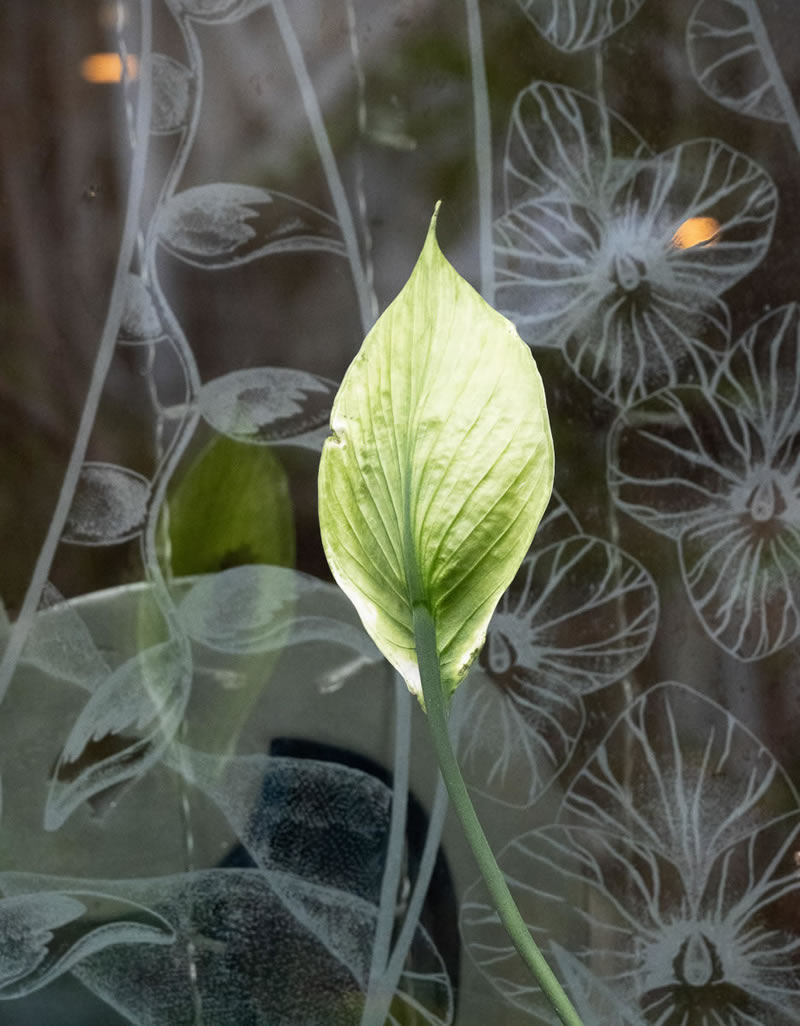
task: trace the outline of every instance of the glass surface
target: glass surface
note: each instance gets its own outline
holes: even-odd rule
[[[530,344],[545,383],[556,449],[556,491],[529,554],[491,622],[486,644],[453,702],[451,734],[478,812],[524,918],[588,1026],[788,1026],[800,1020],[800,766],[797,755],[800,630],[800,337],[795,234],[800,204],[800,7],[790,0],[340,0],[109,0],[75,3],[6,1],[2,6],[2,347],[0,351],[0,701],[0,1022],[5,1026],[191,1026],[508,1026],[557,1022],[501,928],[440,784],[423,711],[378,652],[329,572],[319,537],[316,477],[333,395],[367,331],[409,277],[437,200],[442,251]]]

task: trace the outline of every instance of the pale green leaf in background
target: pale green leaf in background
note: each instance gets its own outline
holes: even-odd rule
[[[425,605],[434,620],[444,694],[453,692],[483,644],[491,614],[526,553],[550,496],[553,478],[553,449],[543,387],[530,351],[509,321],[490,307],[444,258],[435,238],[435,212],[421,255],[406,285],[374,326],[345,376],[331,411],[331,436],[323,448],[319,480],[320,521],[323,544],[334,577],[356,607],[368,633],[414,694],[422,699],[413,628],[413,607]]]
[[[211,573],[246,564],[273,564],[293,567],[295,559],[294,516],[286,471],[267,446],[250,446],[220,435],[204,448],[188,469],[170,497],[169,524],[172,573],[177,576]]]

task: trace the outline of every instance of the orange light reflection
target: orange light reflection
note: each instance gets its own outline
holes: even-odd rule
[[[122,79],[122,57],[117,53],[98,53],[90,55],[82,60],[80,67],[81,75],[88,83],[119,83]],[[128,55],[126,62],[127,77],[132,80],[138,76],[138,59],[133,55]]]
[[[686,249],[699,246],[711,246],[717,242],[720,229],[720,223],[713,217],[693,217],[682,223],[674,234],[672,241],[674,246],[681,249]]]

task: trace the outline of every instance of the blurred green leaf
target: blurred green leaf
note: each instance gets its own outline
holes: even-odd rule
[[[252,564],[295,565],[294,519],[287,477],[281,464],[268,447],[243,445],[226,437],[220,437],[213,440],[198,456],[180,481],[169,501],[169,531],[172,572],[176,577],[215,572],[236,566]]]

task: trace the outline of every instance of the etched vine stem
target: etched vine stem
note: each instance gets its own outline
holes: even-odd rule
[[[149,130],[151,114],[151,95],[152,21],[151,0],[140,0],[140,49],[137,108],[135,131],[136,144],[132,154],[130,179],[123,228],[106,316],[80,420],[54,510],[17,617],[11,629],[0,663],[0,703],[5,696],[32,626],[73,501],[106,379],[113,359],[126,296],[127,276],[136,247],[142,197],[144,189],[149,145]]]

